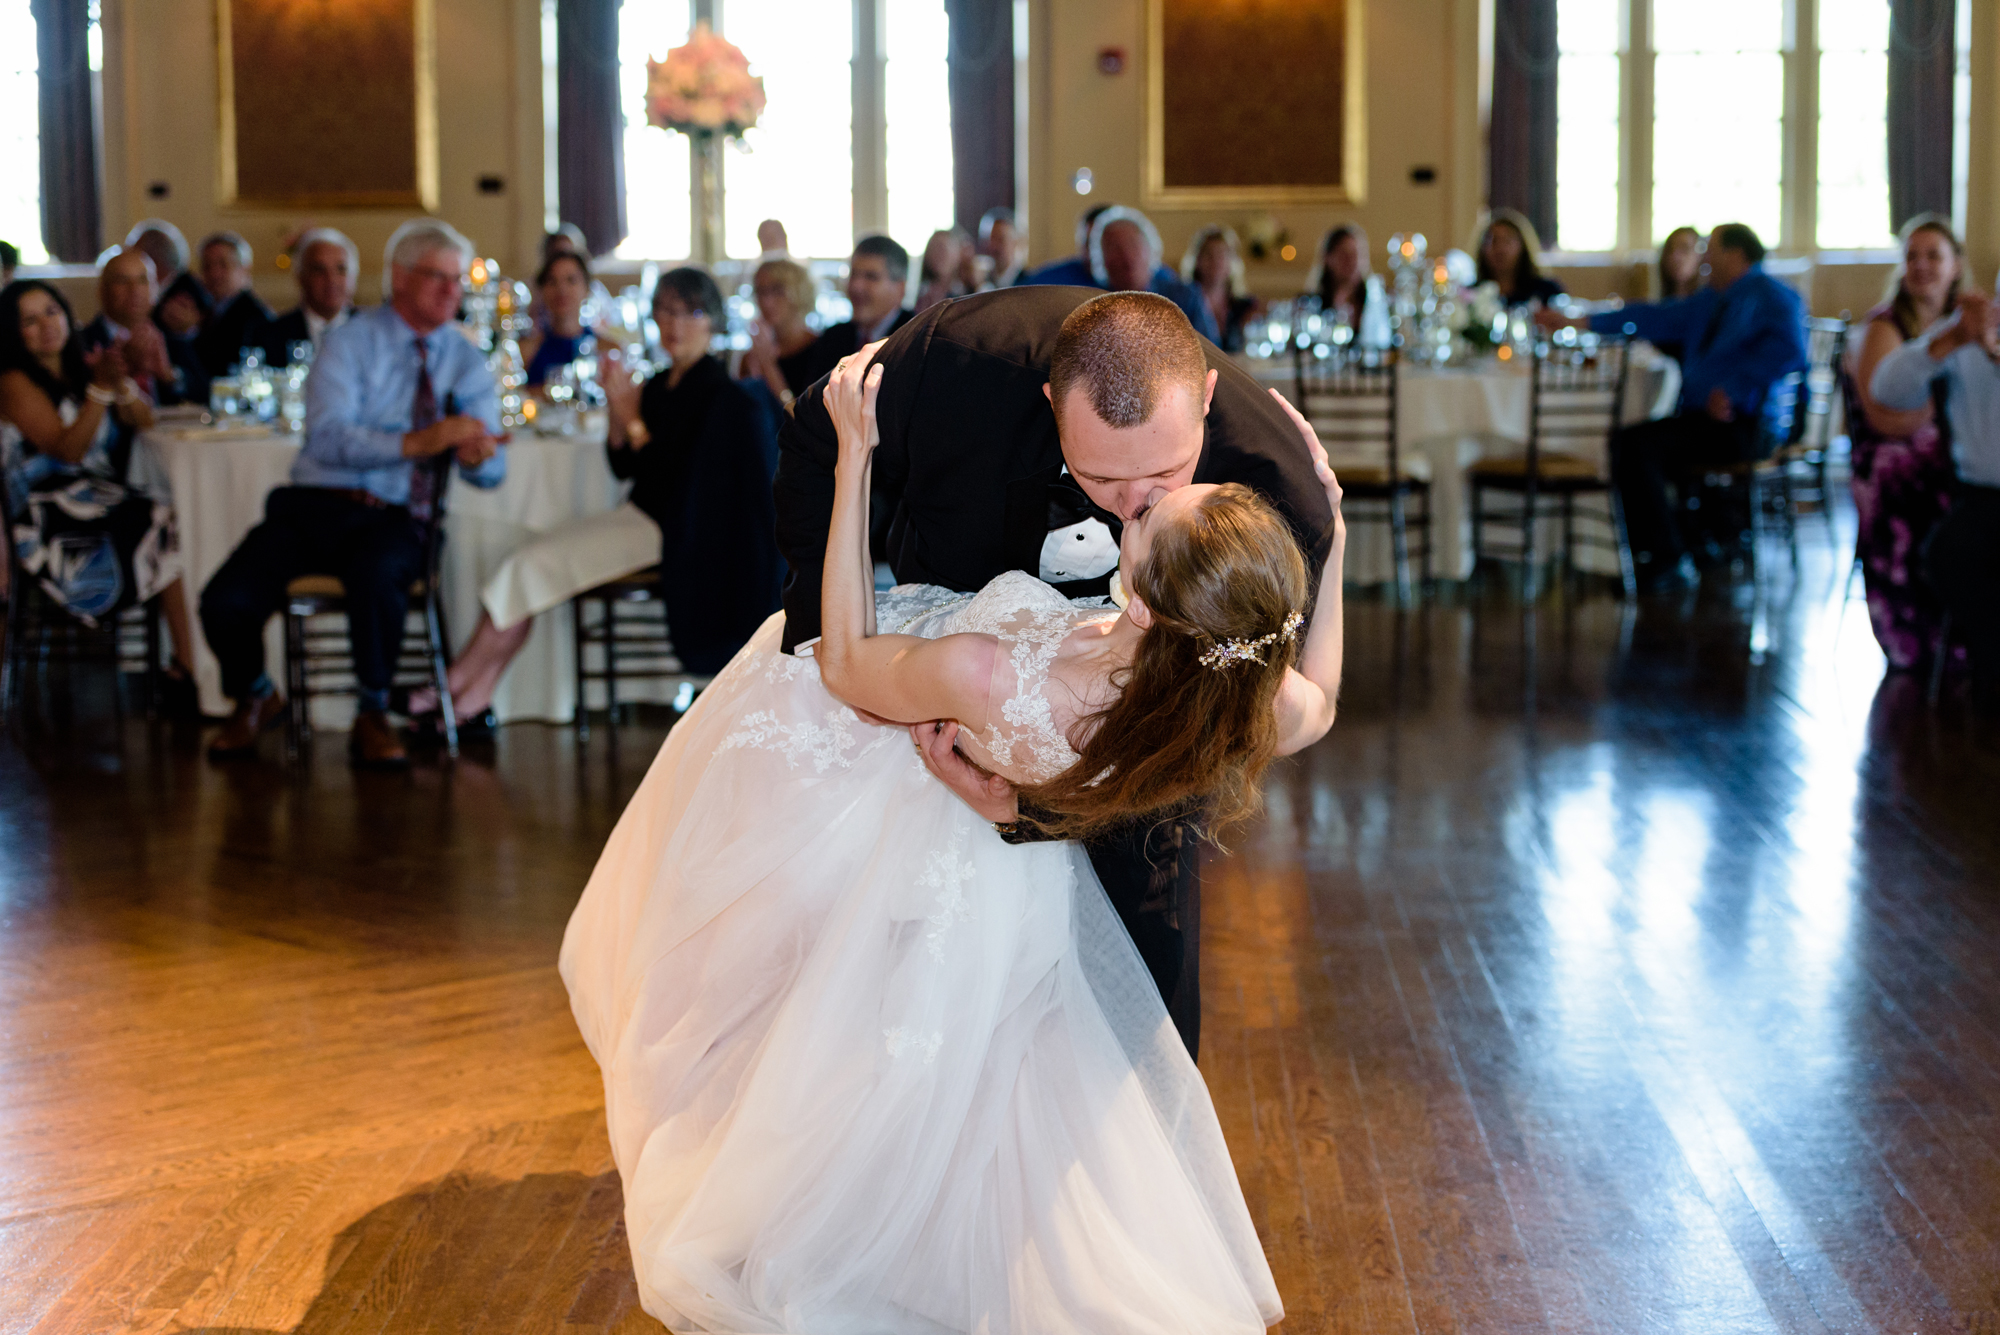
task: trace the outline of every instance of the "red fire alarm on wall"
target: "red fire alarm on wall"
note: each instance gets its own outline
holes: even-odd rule
[[[1096,58],[1096,67],[1101,74],[1112,76],[1119,75],[1124,71],[1126,63],[1126,53],[1123,48],[1109,47],[1100,49]]]

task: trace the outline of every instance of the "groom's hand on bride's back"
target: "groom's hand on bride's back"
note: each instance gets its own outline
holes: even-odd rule
[[[927,768],[941,782],[983,818],[997,824],[1011,824],[1019,819],[1018,797],[1014,786],[1005,779],[975,765],[954,747],[960,725],[948,719],[911,726],[912,739]]]

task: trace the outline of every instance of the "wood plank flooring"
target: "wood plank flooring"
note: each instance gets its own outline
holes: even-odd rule
[[[1435,603],[1409,614],[1357,601],[1342,720],[1326,742],[1273,774],[1267,818],[1207,870],[1204,1069],[1288,1308],[1287,1332],[2000,1332],[2000,727],[1882,673],[1860,602],[1842,607],[1839,562],[1813,552],[1802,573],[1627,611],[1606,598],[1549,601],[1530,619],[1499,597]],[[306,768],[209,766],[186,735],[111,718],[100,687],[80,680],[71,719],[0,743],[0,1332],[658,1332],[636,1303],[594,1066],[575,1035],[553,963],[563,925],[595,855],[662,736],[650,722],[578,751],[563,730],[517,725],[454,769],[353,777],[330,744]]]

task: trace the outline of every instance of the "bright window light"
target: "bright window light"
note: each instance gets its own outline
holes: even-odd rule
[[[647,59],[663,59],[669,50],[685,43],[689,30],[687,5],[671,3],[629,3],[620,7],[619,80],[625,115],[625,149],[627,238],[615,251],[620,257],[669,259],[688,256],[691,249],[690,151],[686,136],[646,124]]]
[[[1689,225],[1705,231],[1722,222],[1748,223],[1770,246],[1779,236],[1783,181],[1783,0],[1673,0],[1654,5],[1655,59],[1653,242],[1658,245],[1676,226]]]
[[[853,19],[850,6],[820,0],[806,5],[794,0],[728,0],[722,11],[728,37],[747,55],[753,73],[762,76],[768,104],[758,124],[744,138],[748,152],[730,148],[724,160],[725,242],[728,255],[752,259],[761,252],[754,233],[761,220],[774,217],[785,224],[792,253],[812,257],[844,257],[852,247],[851,67]]]
[[[1887,48],[1891,26],[1888,0],[1819,0],[1818,215],[1816,225],[1817,245],[1831,249],[1861,249],[1893,245],[1887,169]]]
[[[30,11],[30,0],[0,0],[0,237],[21,249],[23,264],[39,264],[48,261],[41,225],[38,70],[36,27]]]
[[[914,261],[933,231],[954,226],[953,162],[947,77],[948,24],[943,0],[887,0],[885,17],[887,50],[886,91],[888,216],[890,234],[913,253],[912,287],[915,283]]]
[[[1620,176],[1620,0],[1558,0],[1557,217],[1556,248],[1572,251],[1612,250],[1617,241]]]

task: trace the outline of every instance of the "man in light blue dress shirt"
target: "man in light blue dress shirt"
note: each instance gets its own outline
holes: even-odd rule
[[[350,748],[357,765],[399,767],[408,759],[386,715],[412,582],[422,574],[426,528],[446,472],[432,465],[449,454],[462,480],[478,487],[498,486],[506,473],[496,386],[482,354],[453,327],[472,247],[444,223],[421,220],[401,228],[390,244],[391,299],[328,334],[307,383],[306,437],[287,486],[269,496],[264,517],[202,591],[200,619],[237,710],[210,749],[217,758],[254,752],[260,733],[282,716],[283,705],[264,667],[263,626],[283,605],[287,584],[303,575],[335,575],[345,588],[359,706]]]
[[[1955,312],[1885,356],[1874,371],[1869,391],[1883,406],[1895,409],[1916,409],[1929,403],[1932,382],[1943,379],[1956,479],[1949,512],[1932,533],[1924,553],[1925,575],[1952,617],[1952,636],[1966,647],[1978,704],[2000,704],[2000,306],[1983,293],[1961,294]]]

